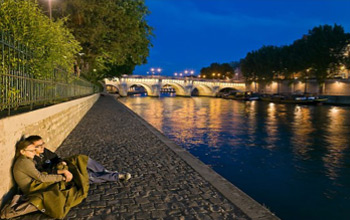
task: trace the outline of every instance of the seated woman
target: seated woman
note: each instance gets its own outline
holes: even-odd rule
[[[19,187],[25,195],[29,192],[30,185],[33,179],[37,180],[41,182],[52,182],[69,181],[64,176],[58,174],[63,174],[64,170],[60,170],[57,174],[47,174],[39,172],[36,168],[33,160],[36,153],[36,149],[35,145],[28,141],[22,141],[18,143],[16,150],[16,159],[14,164],[13,171],[14,178]]]
[[[82,155],[82,156],[70,159],[69,163],[71,164],[71,172],[75,174],[75,180],[71,182],[72,178],[69,174],[67,170],[58,170],[56,174],[49,174],[38,171],[35,166],[34,157],[36,154],[36,149],[35,145],[28,141],[24,140],[19,142],[16,146],[15,162],[13,168],[13,174],[15,181],[24,195],[26,203],[29,204],[28,208],[25,213],[17,213],[18,210],[14,207],[8,207],[8,213],[7,218],[12,215],[12,217],[38,210],[54,218],[64,218],[70,209],[80,203],[87,197],[89,186],[88,174],[86,166],[88,160],[87,156]]]
[[[26,140],[31,142],[35,145],[36,149],[36,154],[34,158],[35,165],[37,169],[41,172],[45,172],[49,174],[57,174],[62,171],[59,170],[67,170],[64,174],[66,178],[70,178],[71,176],[69,171],[67,169],[67,163],[62,159],[55,153],[45,148],[45,144],[41,136],[33,135],[26,138]],[[124,180],[128,180],[132,177],[130,173],[121,174],[116,171],[110,171],[106,169],[100,164],[94,160],[89,157],[88,159],[87,168],[90,183],[94,183],[112,181]]]

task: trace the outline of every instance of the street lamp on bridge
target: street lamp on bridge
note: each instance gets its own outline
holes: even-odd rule
[[[159,77],[162,71],[162,69],[160,68],[153,68],[153,66],[150,70],[150,71],[152,75],[152,77],[158,73],[159,75]],[[148,71],[147,73],[149,73]]]

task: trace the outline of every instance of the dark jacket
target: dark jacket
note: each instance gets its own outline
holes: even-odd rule
[[[34,158],[35,168],[41,172],[45,172],[49,174],[57,174],[57,164],[58,164],[63,161],[57,154],[45,148],[44,147],[44,152],[39,156],[35,156]]]

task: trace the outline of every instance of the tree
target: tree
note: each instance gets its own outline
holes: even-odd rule
[[[33,54],[31,61],[31,68],[30,72],[33,77],[40,78],[51,77],[57,67],[64,69],[70,72],[73,68],[75,56],[80,50],[79,42],[76,41],[74,37],[64,25],[65,19],[58,19],[54,22],[51,22],[48,17],[44,15],[36,3],[30,1],[8,0],[3,0],[0,4],[0,30],[4,31],[10,34],[18,41],[30,48]]]
[[[295,73],[301,74],[301,80],[305,82],[311,77],[316,78],[320,86],[324,83],[326,79],[333,76],[338,71],[340,66],[344,64],[346,68],[349,68],[349,57],[346,52],[350,41],[350,34],[344,32],[344,29],[340,26],[335,24],[334,26],[326,25],[316,27],[309,31],[308,34],[297,40],[291,45],[279,47],[271,46],[263,46],[258,50],[247,53],[246,57],[240,62],[242,72],[248,81],[264,81],[268,83],[274,79],[287,78],[294,78]]]
[[[335,24],[334,26],[326,25],[316,27],[309,31],[309,32],[305,39],[306,43],[307,52],[309,56],[310,65],[310,69],[316,78],[320,85],[324,83],[327,78],[333,76],[335,72],[339,67],[341,65],[341,61],[338,56],[342,51],[347,42],[350,38],[350,34],[345,33],[343,27]]]
[[[232,78],[234,74],[234,69],[230,64],[226,63],[221,64],[217,63],[212,63],[209,67],[205,67],[200,70],[200,73],[203,78],[210,79],[223,79]]]
[[[105,77],[118,76],[126,73],[131,74],[130,69],[132,69],[137,65],[146,63],[151,45],[152,29],[147,23],[145,19],[149,12],[143,0],[68,0],[64,1],[59,1],[54,7],[53,14],[55,18],[69,17],[66,21],[66,25],[72,30],[74,35],[81,44],[83,48],[80,59],[78,63],[82,70],[82,74],[89,78],[96,78],[100,79]],[[120,72],[124,70],[127,65],[127,72]],[[47,4],[41,3],[44,7]]]

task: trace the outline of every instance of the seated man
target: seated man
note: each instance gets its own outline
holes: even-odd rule
[[[79,155],[71,158],[67,158],[67,162],[70,166],[70,172],[74,173],[75,177],[74,179],[68,179],[67,170],[58,170],[56,174],[46,174],[48,173],[38,171],[35,166],[34,157],[36,154],[36,148],[32,142],[23,140],[18,142],[16,145],[16,151],[14,163],[12,171],[14,179],[23,194],[23,195],[16,195],[11,202],[5,205],[1,212],[1,218],[12,218],[17,216],[35,211],[39,211],[55,219],[61,219],[65,217],[71,208],[79,204],[87,197],[89,188],[89,178],[87,168],[88,157],[84,155]]]
[[[49,174],[57,174],[57,171],[63,169],[68,170],[67,163],[62,159],[55,153],[45,148],[45,144],[41,137],[36,135],[33,135],[26,138],[26,141],[33,143],[36,149],[36,155],[34,158],[35,165],[37,169],[41,172],[45,172]],[[129,173],[122,174],[115,171],[110,171],[106,170],[103,166],[94,160],[90,158],[88,158],[87,170],[89,175],[89,179],[90,183],[94,183],[112,181],[124,180],[128,180],[131,178],[131,174]],[[63,174],[68,179],[73,178],[72,174],[69,171]]]

